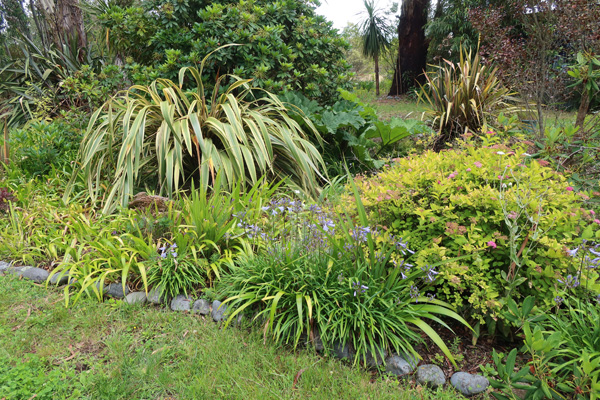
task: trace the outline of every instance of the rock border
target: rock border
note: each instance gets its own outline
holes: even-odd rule
[[[211,303],[206,299],[194,299],[183,294],[179,294],[174,298],[169,300],[159,289],[154,288],[147,292],[130,292],[128,287],[117,282],[106,285],[103,289],[104,295],[124,302],[131,305],[142,305],[146,303],[161,305],[167,305],[173,312],[186,312],[210,317],[215,323],[224,322],[227,318],[227,305],[217,300]],[[374,356],[369,352],[366,356],[366,367],[372,369],[382,367],[385,359],[385,372],[400,377],[415,375],[416,383],[434,388],[441,387],[448,383],[445,375],[439,366],[432,364],[417,365],[419,361],[411,354],[389,354],[384,350]],[[37,267],[29,266],[15,266],[11,263],[0,261],[0,276],[10,274],[39,283],[47,283],[56,286],[68,284],[71,280],[68,274],[56,274],[51,277],[48,271]],[[482,375],[463,372],[456,372],[452,375],[449,383],[462,394],[467,397],[479,394],[487,391],[490,385],[489,379]],[[355,357],[354,349],[347,343],[335,342],[332,347],[331,355],[340,360],[346,360],[353,361]],[[324,347],[317,332],[313,345],[317,352],[324,352]],[[240,314],[237,319],[237,325],[241,324],[244,315]]]

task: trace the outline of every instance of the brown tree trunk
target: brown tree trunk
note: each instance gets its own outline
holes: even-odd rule
[[[380,94],[379,75],[379,59],[378,55],[375,55],[374,59],[375,67],[375,71],[376,91],[376,96],[379,96]]]
[[[78,0],[58,0],[56,4],[56,10],[55,14],[57,30],[57,34],[59,43],[65,44],[69,45],[73,40],[77,40],[77,46],[80,50],[86,47],[87,43],[86,33],[84,27],[82,11],[80,9]]]
[[[581,102],[577,113],[575,126],[579,127],[579,132],[582,133],[586,116],[589,109],[590,103],[590,97],[588,91],[584,90],[582,94]]]
[[[64,46],[70,46],[75,40],[78,50],[81,50],[87,46],[87,39],[83,19],[83,15],[78,0],[49,0],[39,0],[42,6],[46,20],[53,29],[52,36],[53,43],[60,48]],[[79,53],[79,59],[83,60],[84,53]]]
[[[427,12],[429,8],[430,0],[403,0],[398,28],[399,46],[398,56],[391,89],[389,95],[393,96],[406,93],[409,87],[419,83],[423,83],[423,78],[422,73],[426,67],[427,53],[427,45],[424,28],[427,21]]]

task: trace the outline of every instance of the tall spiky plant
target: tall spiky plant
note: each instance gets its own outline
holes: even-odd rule
[[[381,10],[375,8],[374,0],[364,0],[364,4],[366,13],[366,18],[362,23],[360,28],[361,34],[363,55],[373,59],[375,64],[376,95],[379,96],[380,92],[379,85],[379,56],[383,54],[391,45],[390,36],[390,28],[386,21],[380,14]]]
[[[217,173],[221,172],[227,185],[254,183],[264,175],[279,179],[289,177],[308,193],[318,193],[318,177],[324,179],[319,170],[324,170],[324,163],[317,149],[305,136],[298,123],[288,116],[286,108],[274,94],[250,87],[250,81],[229,75],[219,77],[208,102],[202,79],[202,71],[210,52],[201,63],[200,70],[190,67],[182,68],[179,73],[179,85],[167,79],[158,79],[149,86],[136,85],[109,101],[92,115],[80,152],[80,165],[65,193],[66,200],[79,172],[83,172],[91,199],[95,202],[102,194],[103,212],[111,212],[118,206],[126,207],[130,198],[142,185],[154,185],[157,192],[171,196],[188,177],[195,177],[204,189],[213,181]],[[183,90],[184,82],[191,82],[196,85],[193,90]],[[307,124],[318,134],[308,119]],[[103,184],[109,179],[108,188]]]
[[[501,84],[497,74],[497,67],[491,67],[482,63],[479,53],[471,50],[461,49],[460,59],[457,64],[444,59],[442,65],[434,66],[432,71],[425,73],[426,84],[422,86],[419,95],[419,101],[423,101],[427,107],[426,113],[431,119],[438,133],[433,146],[436,151],[440,150],[450,141],[467,130],[477,133],[484,124],[492,125],[500,112],[507,114],[521,111],[514,93]]]

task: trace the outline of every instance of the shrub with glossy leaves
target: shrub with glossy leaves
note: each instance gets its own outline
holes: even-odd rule
[[[468,254],[474,256],[469,262],[451,261],[441,267],[438,283],[438,293],[441,298],[463,309],[468,309],[472,317],[484,321],[486,315],[496,318],[504,303],[503,298],[510,296],[517,300],[531,294],[538,298],[538,304],[551,305],[556,294],[557,279],[563,279],[574,262],[567,251],[578,243],[582,237],[600,236],[599,221],[593,212],[584,208],[583,200],[588,198],[586,193],[574,191],[564,176],[533,161],[520,149],[513,150],[502,145],[480,148],[467,144],[463,149],[437,153],[430,151],[420,155],[395,160],[392,166],[370,178],[356,177],[362,199],[372,221],[385,226],[392,233],[409,241],[416,252],[416,264],[428,263]],[[350,196],[346,201],[349,209],[355,201]]]
[[[344,52],[348,45],[325,18],[315,13],[315,2],[303,0],[281,0],[277,1],[257,0],[220,1],[193,0],[182,2],[173,2],[169,0],[152,0],[127,8],[113,6],[100,16],[101,24],[110,31],[110,39],[121,54],[131,56],[133,62],[128,66],[136,83],[148,84],[148,76],[175,79],[180,68],[186,66],[197,66],[205,55],[226,44],[240,44],[244,46],[230,48],[217,54],[207,65],[207,75],[211,84],[218,75],[232,74],[255,79],[253,84],[277,94],[285,90],[298,90],[312,98],[324,102],[330,102],[337,97],[337,88],[349,86],[349,64],[345,61]]]

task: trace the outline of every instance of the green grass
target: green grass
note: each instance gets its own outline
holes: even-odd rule
[[[380,377],[372,384],[372,373],[345,365],[334,359],[322,358],[308,350],[294,352],[289,349],[277,348],[268,342],[264,344],[261,332],[234,328],[222,329],[215,323],[190,314],[167,312],[164,308],[131,306],[118,302],[97,303],[91,300],[82,300],[70,309],[65,309],[61,293],[55,289],[48,289],[8,276],[0,276],[0,399],[48,399],[270,399],[450,399],[461,398],[451,387],[435,392],[392,377]],[[294,386],[295,376],[302,371]]]
[[[375,91],[358,90],[355,92],[362,101],[375,109],[379,118],[383,120],[389,120],[394,117],[399,118],[406,118],[421,119],[421,114],[425,111],[425,107],[422,103],[417,105],[417,101],[408,97],[394,98],[387,98],[386,94],[387,92],[382,89],[380,98],[376,98]]]

